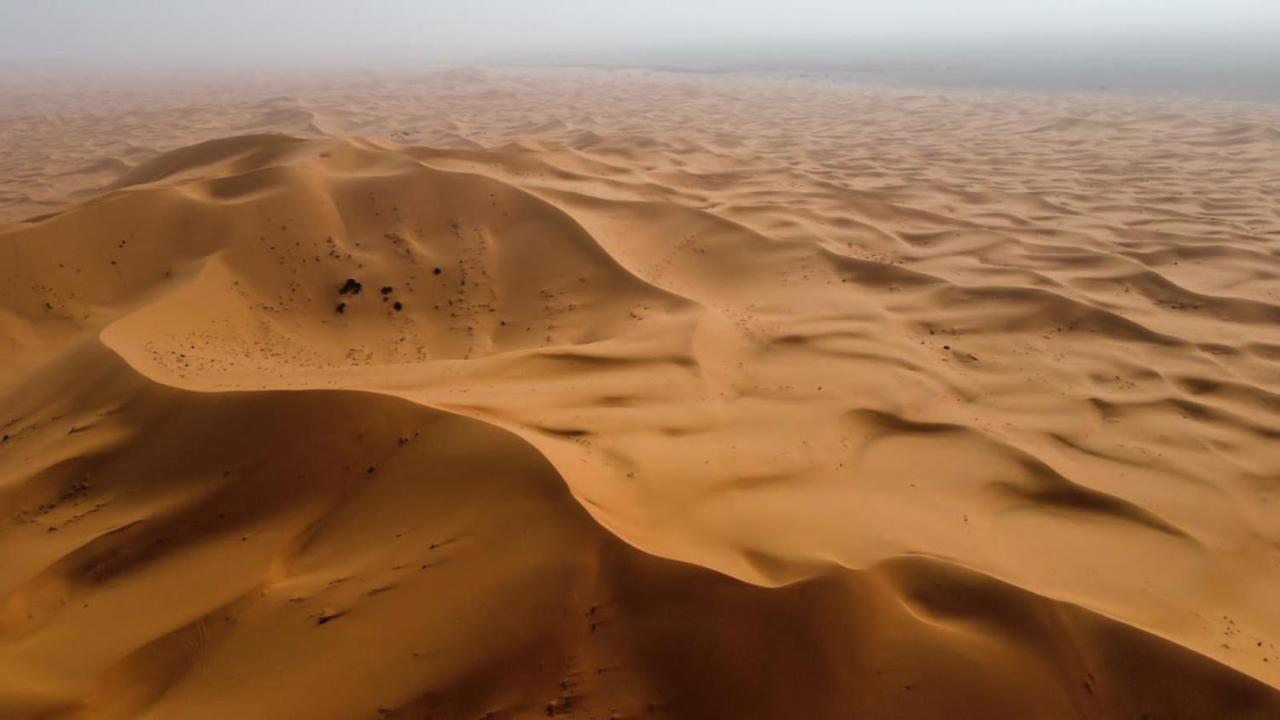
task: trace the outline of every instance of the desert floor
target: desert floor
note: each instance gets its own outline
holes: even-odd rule
[[[613,71],[466,69],[235,88],[8,92],[0,122],[0,718],[1170,718],[1280,718],[1280,106],[1134,98],[871,88],[800,78]]]

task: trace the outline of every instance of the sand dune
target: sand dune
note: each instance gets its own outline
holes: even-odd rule
[[[685,78],[664,74],[466,71],[203,105],[144,105],[107,137],[94,113],[16,114],[0,120],[6,137],[24,140],[0,176],[0,354],[0,718],[354,717],[1274,717],[1280,714],[1280,509],[1280,227],[1273,109],[845,88],[803,81]]]

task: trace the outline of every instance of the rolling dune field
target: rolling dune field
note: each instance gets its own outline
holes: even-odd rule
[[[0,654],[0,718],[1280,718],[1280,107],[1202,101],[856,87],[806,78],[623,71],[464,69],[208,92],[16,93],[0,122]]]

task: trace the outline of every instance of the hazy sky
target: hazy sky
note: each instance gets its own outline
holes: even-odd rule
[[[255,63],[266,59],[299,60],[412,57],[462,61],[531,50],[586,51],[631,46],[685,44],[696,40],[997,37],[1073,35],[1083,37],[1138,35],[1147,37],[1232,34],[1275,35],[1280,46],[1280,0],[362,0],[0,0],[0,61],[47,59],[95,63]]]

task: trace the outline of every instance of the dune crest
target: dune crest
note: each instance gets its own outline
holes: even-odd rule
[[[0,717],[610,717],[934,717],[945,706],[965,717],[1063,717],[1270,717],[1280,712],[1280,614],[1269,599],[1280,584],[1274,478],[1280,477],[1280,219],[1249,196],[1163,196],[1164,164],[1129,198],[1109,193],[1089,139],[1129,149],[1154,128],[1182,128],[1189,152],[1273,142],[1273,126],[1057,118],[1030,108],[1012,142],[1066,170],[1015,168],[986,186],[962,175],[967,164],[943,152],[932,167],[887,136],[876,160],[814,156],[750,127],[639,136],[609,122],[529,121],[523,143],[455,118],[431,131],[457,137],[444,148],[379,139],[238,135],[88,168],[115,177],[88,199],[0,228],[0,433]],[[340,115],[320,101],[274,98],[246,108],[233,127],[321,135],[376,123]],[[455,93],[503,85],[487,73],[437,78]],[[999,163],[993,146],[955,149]],[[886,95],[900,113],[923,101]],[[1241,155],[1233,183],[1257,169]]]

